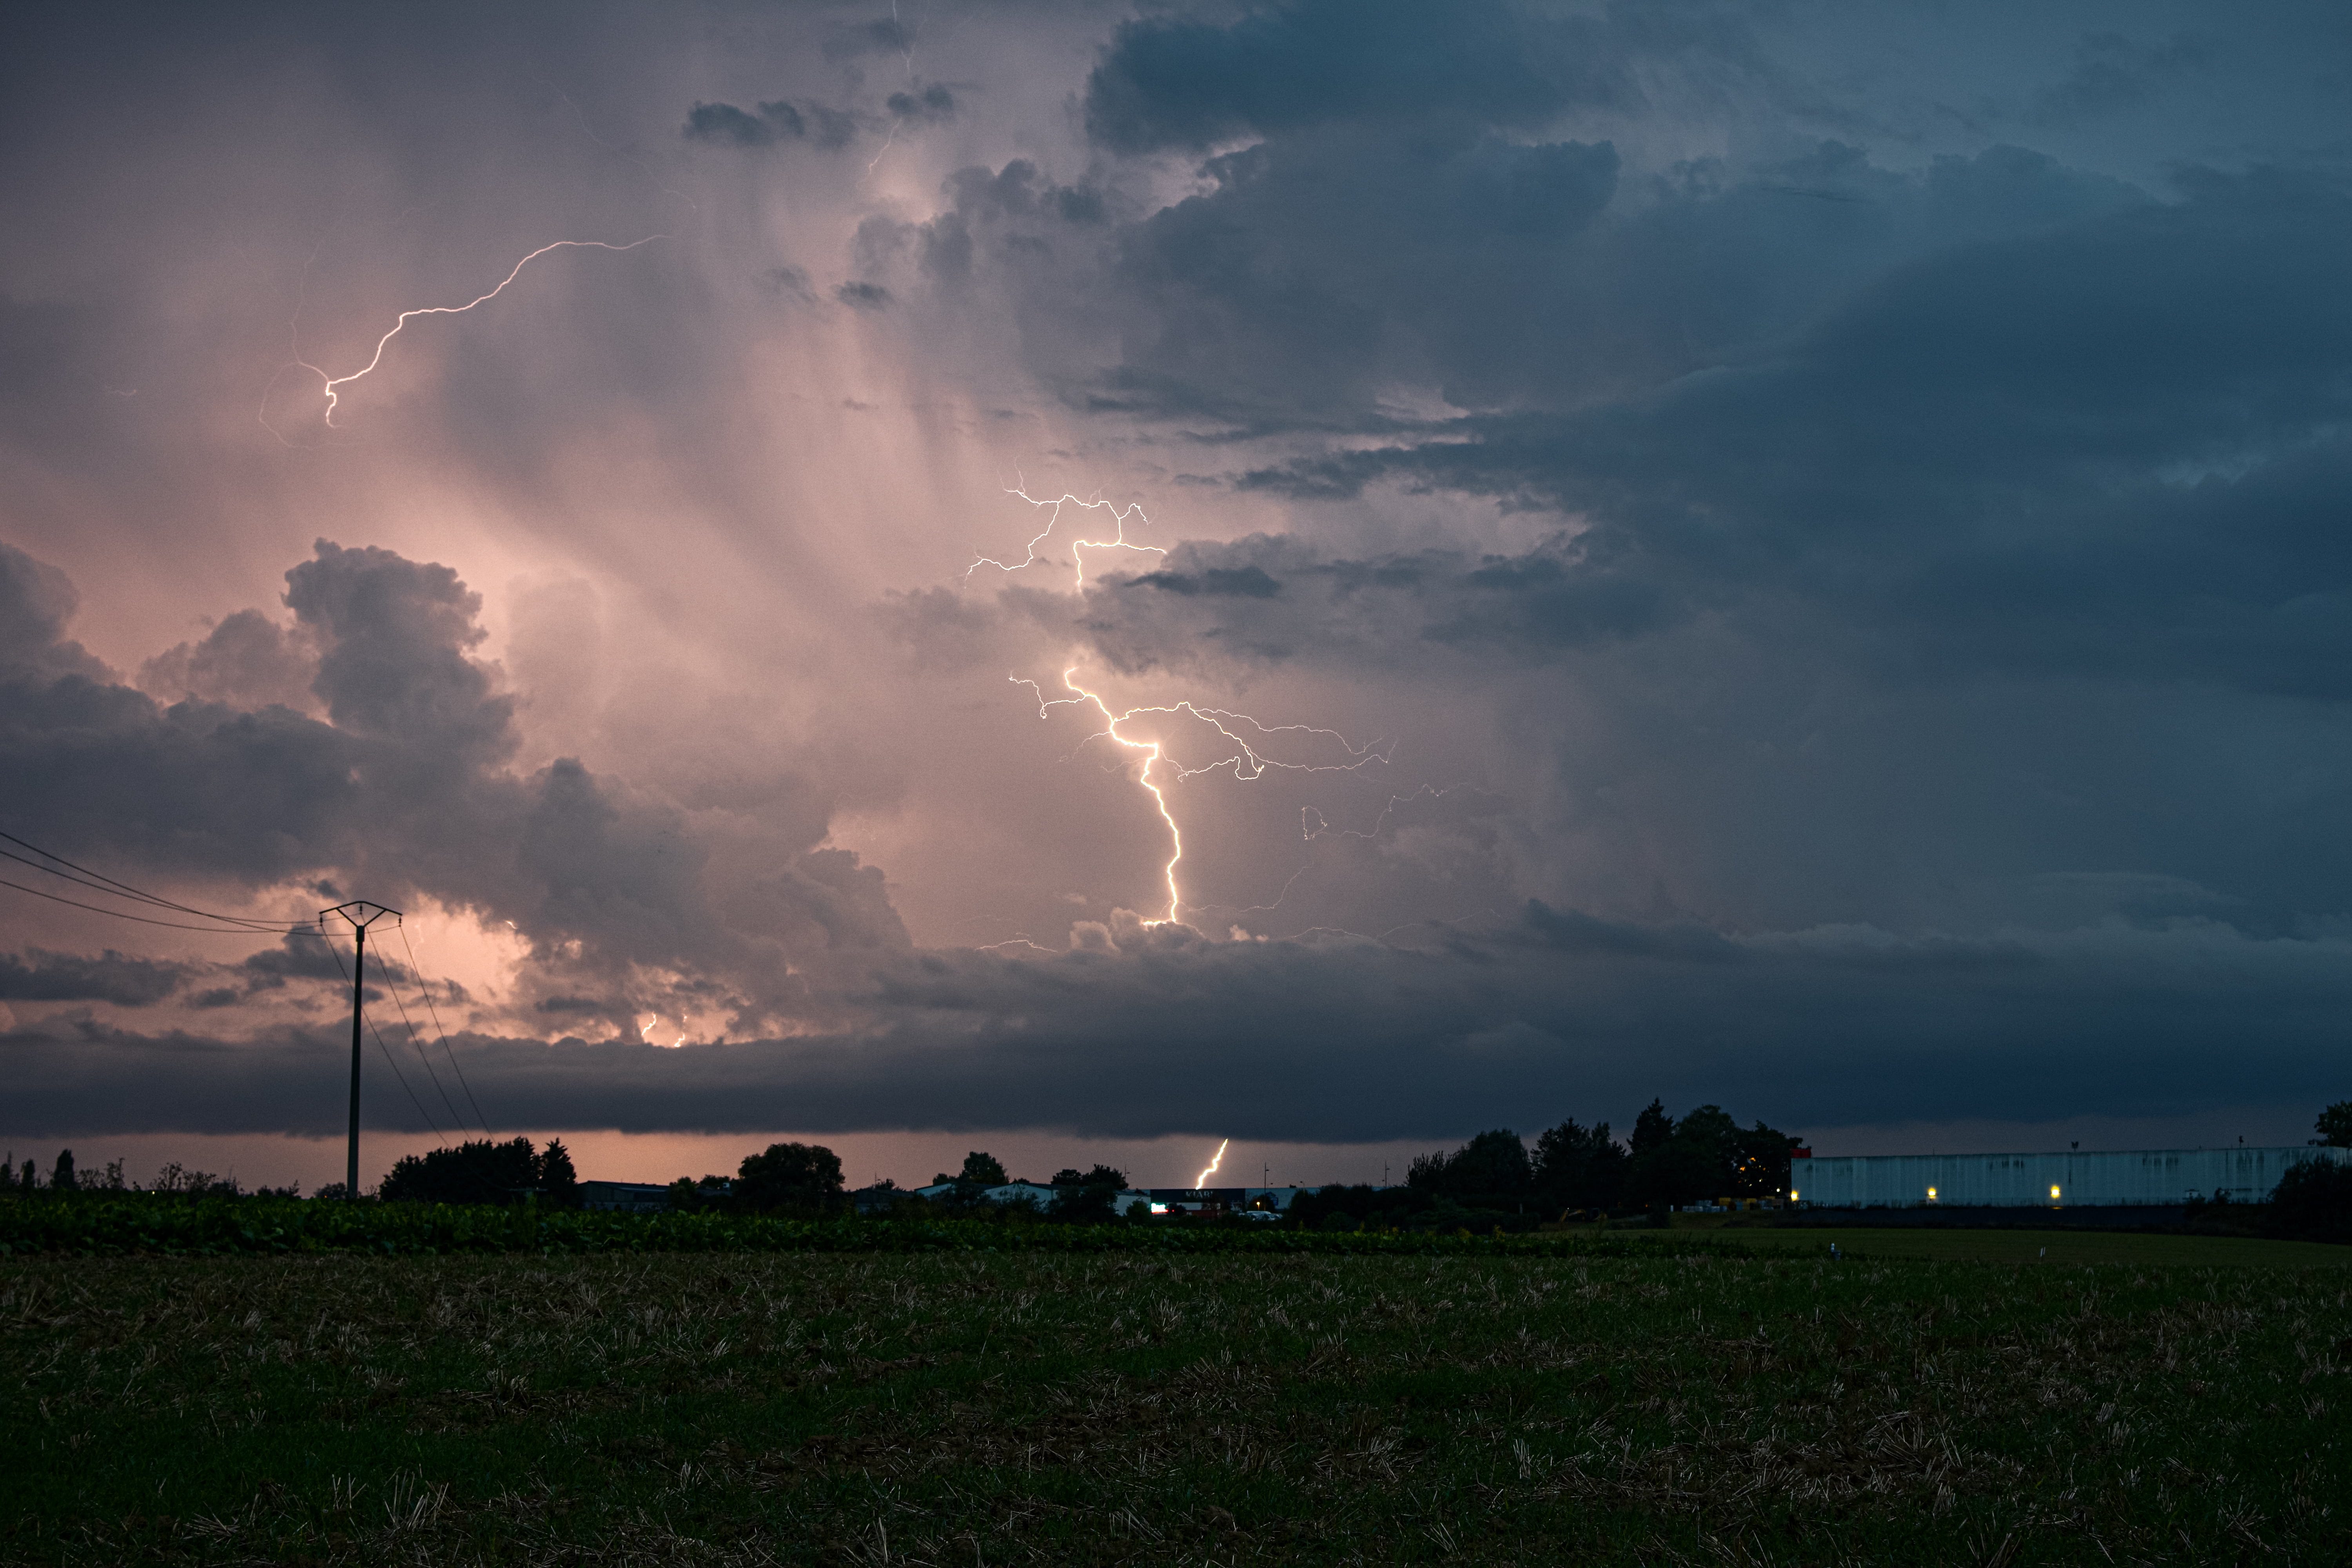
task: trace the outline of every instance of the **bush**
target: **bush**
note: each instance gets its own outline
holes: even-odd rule
[[[2302,1239],[2352,1243],[2352,1165],[2313,1159],[2290,1167],[2269,1200],[2269,1228],[2278,1235]]]

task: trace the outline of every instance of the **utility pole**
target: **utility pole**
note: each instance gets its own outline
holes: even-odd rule
[[[353,930],[355,951],[347,1161],[346,1200],[355,1202],[359,1195],[359,1140],[360,1132],[364,944],[366,930],[378,920],[390,915],[398,924],[402,911],[363,900],[353,900],[320,912],[319,920],[322,929],[328,915],[341,916]]]

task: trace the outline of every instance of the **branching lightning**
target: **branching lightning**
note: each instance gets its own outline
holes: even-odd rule
[[[1255,781],[1270,768],[1300,773],[1353,772],[1375,762],[1387,763],[1389,757],[1377,742],[1356,747],[1336,731],[1309,725],[1269,726],[1248,715],[1182,701],[1171,705],[1145,705],[1115,712],[1099,694],[1076,683],[1075,665],[1063,671],[1063,685],[1073,696],[1048,700],[1036,681],[1015,676],[1007,678],[1013,684],[1027,686],[1037,698],[1041,720],[1057,707],[1091,705],[1105,719],[1105,727],[1086,740],[1107,738],[1144,758],[1139,778],[1170,832],[1172,851],[1162,871],[1170,900],[1166,916],[1142,923],[1150,926],[1179,922],[1183,904],[1175,869],[1183,857],[1181,832],[1154,769],[1164,761],[1175,771],[1171,783],[1229,767],[1237,782]],[[1234,746],[1237,753],[1193,769],[1167,758],[1161,742],[1138,739],[1121,732],[1121,724],[1143,714],[1183,715],[1208,724]],[[1344,763],[1314,764],[1292,763],[1263,755],[1225,721],[1249,726],[1262,737],[1294,733],[1328,737],[1338,742],[1352,760]]]
[[[1195,1189],[1204,1188],[1208,1178],[1218,1171],[1230,1142],[1227,1138],[1222,1141],[1213,1159],[1199,1175],[1194,1184]]]
[[[1083,550],[1089,548],[1103,550],[1119,549],[1165,557],[1167,551],[1129,542],[1125,538],[1125,527],[1130,517],[1149,527],[1150,520],[1139,502],[1121,509],[1104,500],[1098,492],[1090,500],[1067,493],[1050,500],[1042,500],[1026,494],[1025,486],[1016,486],[1005,491],[1048,513],[1045,528],[1029,541],[1024,561],[1011,563],[986,557],[976,559],[964,574],[966,582],[983,564],[1009,574],[1040,563],[1036,548],[1051,536],[1059,524],[1064,506],[1073,506],[1084,510],[1107,512],[1115,525],[1112,540],[1073,540],[1070,549],[1076,567],[1076,588],[1082,590],[1085,585]]]
[[[582,240],[560,240],[542,247],[523,257],[493,289],[460,306],[415,308],[399,313],[393,327],[381,336],[366,365],[343,376],[331,376],[321,367],[302,358],[297,344],[293,363],[320,376],[326,400],[323,421],[331,427],[340,399],[340,388],[365,377],[379,368],[390,342],[401,333],[411,320],[418,317],[466,313],[499,296],[530,262],[555,250],[566,248],[595,248],[623,253],[669,237],[658,234],[624,244]],[[262,424],[282,441],[285,437],[266,419],[268,391],[265,387]]]

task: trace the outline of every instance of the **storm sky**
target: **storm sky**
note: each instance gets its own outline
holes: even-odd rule
[[[460,1127],[849,1139],[925,1163],[950,1145],[1167,1150],[1167,1182],[1200,1143],[1374,1148],[1713,1100],[1837,1148],[2034,1140],[2087,1123],[2176,1141],[2297,1141],[2352,1068],[2352,20],[2327,5],[951,5],[66,7],[18,19],[0,80],[0,831],[182,904],[294,926],[350,898],[406,911],[385,945],[367,1114],[398,1148]],[[19,1144],[338,1132],[350,944],[133,923],[0,889],[0,1132]],[[17,863],[5,879],[134,912]]]

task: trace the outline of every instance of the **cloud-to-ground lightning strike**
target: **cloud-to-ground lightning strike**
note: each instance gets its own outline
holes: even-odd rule
[[[1063,672],[1063,686],[1075,695],[1049,700],[1035,681],[1016,676],[1007,678],[1012,683],[1029,687],[1038,700],[1041,719],[1059,706],[1091,705],[1105,718],[1106,727],[1087,739],[1108,738],[1144,757],[1139,781],[1151,795],[1171,837],[1171,853],[1163,872],[1169,896],[1168,913],[1160,919],[1143,922],[1149,926],[1178,922],[1183,907],[1175,870],[1183,855],[1181,832],[1153,770],[1161,761],[1170,761],[1179,783],[1196,774],[1231,767],[1236,781],[1246,782],[1259,778],[1270,768],[1303,773],[1352,772],[1376,761],[1385,763],[1389,755],[1375,742],[1355,747],[1336,731],[1307,725],[1268,726],[1251,716],[1182,701],[1171,705],[1146,705],[1115,713],[1100,695],[1077,684],[1075,665]],[[1181,714],[1204,721],[1236,746],[1238,753],[1194,769],[1166,759],[1161,742],[1139,740],[1120,732],[1120,724],[1140,714]],[[1246,740],[1225,723],[1229,720],[1246,725],[1262,736],[1296,732],[1332,738],[1353,759],[1346,763],[1313,764],[1290,763],[1261,755]]]
[[[360,369],[343,376],[331,376],[323,368],[300,358],[298,347],[294,363],[320,376],[326,401],[324,422],[331,427],[340,399],[339,389],[373,373],[381,363],[388,345],[415,317],[467,313],[499,295],[530,262],[555,250],[566,248],[597,248],[622,253],[670,237],[658,234],[624,244],[588,240],[561,240],[543,246],[522,258],[493,289],[462,305],[411,309],[399,314],[394,326],[380,338],[368,363]],[[264,417],[263,424],[276,433]]]
[[[1196,1179],[1194,1185],[1196,1189],[1205,1187],[1208,1177],[1217,1172],[1231,1140],[1223,1140],[1212,1160]]]
[[[1041,500],[1027,494],[1024,486],[1008,489],[1005,493],[1018,497],[1034,508],[1049,510],[1045,529],[1030,540],[1023,562],[1010,563],[985,557],[977,558],[964,574],[966,582],[982,564],[1008,574],[1039,563],[1036,548],[1053,534],[1060,521],[1064,506],[1074,506],[1083,510],[1108,511],[1116,530],[1112,541],[1076,540],[1070,545],[1076,568],[1076,587],[1082,590],[1085,584],[1083,551],[1087,548],[1101,550],[1119,549],[1165,557],[1164,550],[1127,541],[1123,531],[1129,517],[1150,524],[1139,502],[1120,508],[1097,495],[1090,500],[1067,493],[1050,500]]]

